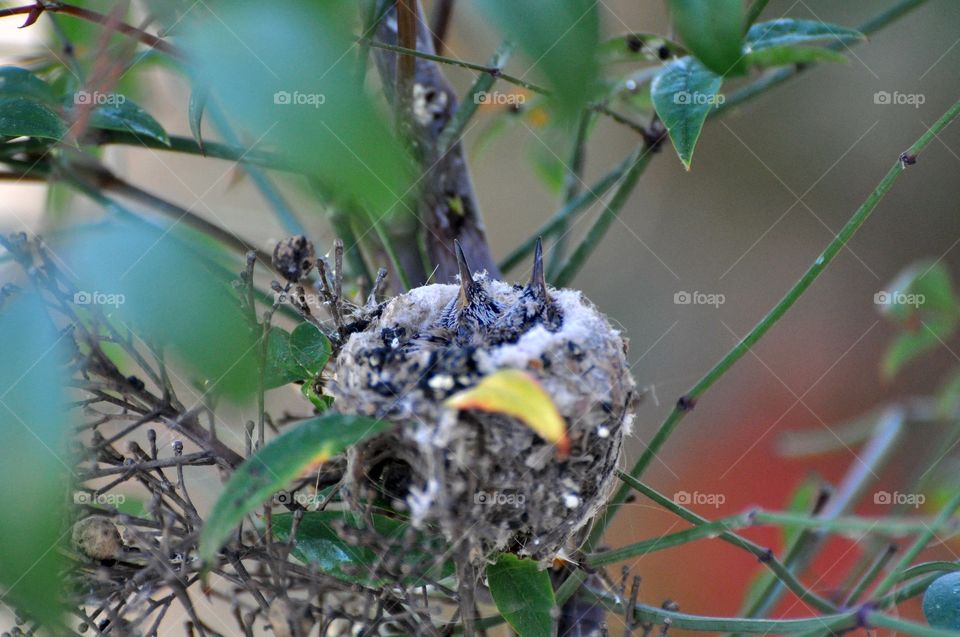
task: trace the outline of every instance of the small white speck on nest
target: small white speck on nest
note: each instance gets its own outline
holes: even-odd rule
[[[574,509],[579,506],[580,500],[578,496],[571,493],[564,496],[564,505],[569,509]]]

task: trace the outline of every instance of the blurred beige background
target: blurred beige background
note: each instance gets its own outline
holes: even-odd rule
[[[688,173],[668,146],[654,160],[602,245],[574,283],[619,324],[630,339],[630,357],[638,383],[649,389],[630,448],[631,463],[678,397],[746,333],[806,269],[899,156],[960,94],[960,3],[934,0],[850,51],[848,64],[818,67],[707,125]],[[880,318],[872,299],[902,268],[918,258],[942,258],[956,276],[960,268],[960,126],[953,125],[905,173],[852,242],[787,316],[700,401],[645,478],[667,494],[683,489],[725,494],[722,508],[693,507],[708,517],[738,511],[752,504],[781,509],[790,487],[812,467],[836,480],[854,458],[843,452],[809,465],[775,458],[773,446],[778,434],[791,429],[829,425],[896,397],[934,390],[948,370],[960,364],[960,342],[947,343],[940,352],[908,367],[893,384],[880,381],[879,360],[894,331]],[[181,204],[269,250],[283,234],[249,182],[235,183],[231,164],[149,151],[113,148],[106,161],[128,179]],[[557,198],[545,191],[530,165],[529,152],[540,140],[520,125],[480,154],[472,168],[494,252],[501,258],[558,207]],[[655,604],[673,597],[686,612],[732,614],[756,563],[725,547],[702,543],[688,549],[659,553],[632,565],[644,579],[642,600]],[[791,16],[855,26],[894,1],[772,0],[763,17]],[[141,101],[172,133],[188,134],[186,83],[154,69]],[[605,0],[602,25],[609,36],[627,30],[664,32],[668,27],[662,3]],[[631,132],[603,119],[588,149],[587,184],[592,182],[636,147],[640,140]],[[483,62],[498,42],[463,1],[457,7],[448,49],[456,57]],[[44,198],[42,186],[0,186],[4,204],[0,219],[6,227],[36,226]],[[611,544],[646,538],[674,524],[669,515],[637,503],[615,525]],[[331,238],[317,205],[295,187],[286,188],[291,200],[321,246]],[[718,307],[674,304],[677,291],[723,294],[726,302]],[[5,64],[27,36],[9,21],[0,24]],[[877,91],[923,94],[922,106],[875,104]],[[462,93],[474,79],[471,72],[453,68],[448,75]],[[529,63],[517,55],[507,70],[522,75]],[[599,211],[597,207],[573,229],[574,241]],[[904,440],[904,457],[925,438],[916,434]],[[825,588],[841,574],[839,566],[817,588]],[[77,199],[75,210],[92,210],[87,202]],[[758,535],[773,543],[775,534]]]

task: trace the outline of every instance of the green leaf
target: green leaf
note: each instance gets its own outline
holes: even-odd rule
[[[377,514],[370,514],[373,528],[368,528],[364,516],[348,511],[307,511],[299,524],[291,553],[295,558],[305,563],[316,564],[321,572],[345,581],[370,586],[383,586],[390,582],[386,579],[377,577],[373,569],[381,563],[383,553],[403,554],[403,563],[409,566],[410,575],[402,580],[405,585],[412,586],[449,577],[456,571],[451,560],[438,560],[444,553],[444,543],[441,538],[429,538],[420,532],[416,550],[410,550],[406,539],[411,531],[410,525],[403,521]],[[289,539],[293,516],[290,512],[272,515],[272,528],[276,537],[284,543]],[[377,548],[356,545],[346,540],[352,533],[343,533],[347,529],[356,529],[377,537]]]
[[[119,94],[112,94],[112,103],[96,106],[91,112],[89,120],[89,127],[126,132],[158,141],[166,145],[170,144],[169,137],[161,125],[139,105]]]
[[[960,312],[948,270],[941,262],[921,261],[905,269],[883,290],[876,293],[874,299],[882,314],[905,329],[888,348],[882,364],[882,374],[885,379],[890,379],[907,363],[930,351],[942,346],[956,331]]]
[[[564,188],[567,169],[564,163],[552,152],[550,148],[540,144],[529,146],[528,153],[534,172],[546,190],[554,195],[558,195]]]
[[[818,47],[802,47],[778,46],[755,50],[747,54],[745,58],[747,64],[765,68],[790,64],[803,64],[823,61],[843,63],[848,59],[840,53],[829,49]]]
[[[287,431],[262,448],[236,469],[217,500],[201,532],[199,551],[200,558],[209,563],[235,527],[241,522],[244,517],[292,480],[312,466],[325,462],[348,447],[388,429],[392,423],[362,417],[331,414],[306,420]]]
[[[562,120],[571,120],[582,110],[597,88],[597,50],[599,42],[600,20],[597,3],[592,0],[566,0],[560,3],[553,0],[478,0],[476,4],[502,32],[506,38],[518,44],[532,64],[528,71],[543,76],[555,97]]]
[[[487,576],[489,589],[498,610],[520,637],[550,637],[553,633],[553,622],[552,613],[556,604],[554,593],[548,573],[540,568],[536,562],[505,553],[499,556],[497,562],[487,568]]]
[[[895,376],[903,366],[927,353],[935,350],[942,345],[942,341],[951,337],[947,330],[929,329],[922,327],[913,332],[904,332],[898,335],[885,352],[881,366],[881,372],[884,379],[889,380]]]
[[[281,328],[275,327],[269,331],[267,347],[265,377],[265,385],[268,389],[299,381],[311,381],[326,365],[333,350],[328,339],[314,324],[304,322],[297,326],[291,335]]]
[[[43,103],[34,99],[22,97],[0,97],[0,136],[13,137],[23,136],[59,140],[66,134],[67,128],[60,116]]]
[[[351,209],[367,209],[386,224],[392,222],[388,215],[412,216],[413,161],[408,151],[394,133],[379,105],[368,93],[358,72],[358,54],[362,49],[355,42],[358,2],[297,2],[272,5],[269,19],[264,19],[263,4],[249,0],[216,1],[185,30],[182,45],[192,62],[191,76],[209,82],[211,96],[230,107],[232,121],[247,140],[258,147],[274,148],[309,174],[322,181],[330,195]]]
[[[264,377],[265,389],[271,389],[302,380],[306,377],[305,371],[295,358],[290,347],[290,334],[281,328],[273,326],[268,335]]]
[[[190,130],[192,135],[203,153],[204,147],[202,136],[202,120],[203,114],[209,93],[209,88],[205,85],[199,86],[195,85],[189,97],[188,108],[188,117]]]
[[[0,586],[4,591],[4,602],[51,628],[59,625],[62,618],[62,541],[65,531],[64,494],[69,492],[68,472],[73,463],[65,448],[72,428],[67,407],[67,375],[65,371],[71,340],[69,331],[58,331],[50,320],[42,300],[30,293],[6,298],[0,308],[0,351],[4,352],[0,365],[0,427],[4,433],[0,449],[0,498],[0,536]],[[51,630],[49,634],[66,634],[66,630]]]
[[[722,101],[718,94],[723,79],[712,72],[692,57],[684,57],[668,65],[653,81],[651,88],[651,95],[657,112],[667,129],[672,142],[685,168],[689,170],[694,149],[709,111]]]
[[[745,70],[741,45],[744,27],[744,20],[741,0],[670,0],[669,5],[675,28],[679,33],[684,44],[709,69],[720,76],[742,74]]]
[[[12,66],[2,66],[0,70],[0,98],[15,97],[23,97],[41,101],[50,104],[56,104],[55,94],[51,86],[31,72],[21,68]]]
[[[326,365],[330,357],[332,349],[329,339],[313,323],[305,322],[297,326],[290,336],[290,347],[292,355],[297,362],[307,373],[305,380],[319,374]]]
[[[951,373],[946,382],[942,384],[937,394],[937,416],[945,420],[952,419],[960,407],[960,370],[956,370]]]
[[[909,266],[900,272],[897,276],[886,288],[875,295],[875,300],[879,306],[882,314],[896,322],[907,325],[914,323],[917,316],[924,318],[933,315],[956,316],[958,312],[958,302],[953,290],[952,281],[948,270],[942,262],[924,260]]]
[[[746,35],[746,42],[748,49],[754,50],[787,45],[837,41],[844,42],[865,38],[864,34],[856,30],[815,20],[802,20],[785,18],[755,24],[751,26]]]
[[[251,397],[257,386],[259,355],[259,333],[252,329],[240,307],[232,282],[235,277],[228,271],[211,264],[227,254],[208,240],[200,240],[177,224],[156,228],[131,220],[117,219],[92,236],[64,236],[57,251],[78,279],[74,303],[79,313],[94,305],[113,322],[121,333],[131,332],[135,342],[170,352],[168,362],[179,369],[178,374],[200,387],[203,395],[225,395],[237,399]]]

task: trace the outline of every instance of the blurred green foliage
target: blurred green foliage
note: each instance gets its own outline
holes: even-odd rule
[[[404,203],[410,196],[413,176],[411,159],[387,122],[387,117],[366,92],[356,71],[359,48],[352,35],[359,28],[356,4],[341,2],[297,2],[272,5],[267,12],[261,2],[243,1],[212,3],[208,11],[198,8],[184,41],[195,81],[204,86],[223,104],[251,147],[276,149],[323,182],[326,191],[342,201],[358,201],[378,219],[388,215],[408,215],[411,208]]]
[[[25,614],[48,625],[57,626],[61,620],[62,581],[59,572],[65,565],[61,553],[69,528],[64,517],[64,504],[68,495],[72,461],[67,452],[71,419],[67,409],[67,363],[72,343],[69,330],[57,330],[49,319],[44,302],[33,293],[20,292],[4,300],[0,310],[0,351],[4,352],[0,372],[0,430],[3,434],[0,452],[0,535],[0,586],[4,591],[3,599]]]

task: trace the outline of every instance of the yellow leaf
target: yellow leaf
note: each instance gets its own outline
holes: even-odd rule
[[[524,371],[513,369],[505,369],[486,376],[475,386],[457,393],[448,398],[444,404],[448,407],[459,410],[474,410],[504,414],[520,420],[547,441],[557,446],[559,456],[566,456],[569,452],[570,443],[567,434],[565,423],[551,399],[537,380]]]

